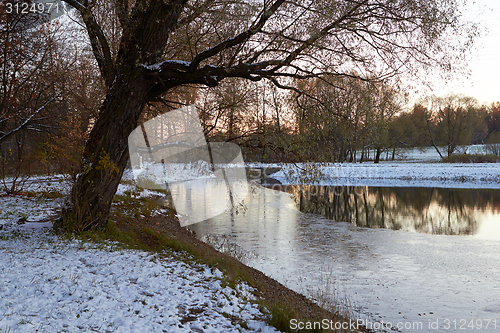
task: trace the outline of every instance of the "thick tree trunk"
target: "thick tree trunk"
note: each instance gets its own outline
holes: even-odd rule
[[[113,197],[117,189],[129,158],[128,145],[128,136],[137,126],[139,117],[146,103],[152,98],[151,93],[155,85],[154,78],[147,74],[147,69],[140,64],[155,64],[160,61],[170,34],[176,25],[179,16],[187,0],[151,1],[140,11],[135,9],[131,14],[131,20],[124,28],[115,64],[107,63],[108,67],[114,67],[112,73],[103,68],[103,77],[111,76],[105,82],[112,82],[102,106],[97,120],[85,148],[82,172],[77,178],[70,195],[70,201],[63,211],[58,227],[62,230],[70,232],[79,232],[92,229],[101,229],[106,227]],[[90,37],[94,35],[92,29],[88,28]]]
[[[147,100],[148,91],[150,87],[144,79],[141,70],[137,69],[123,76],[112,85],[102,106],[99,117],[92,131],[85,149],[83,171],[78,177],[72,189],[69,204],[64,210],[61,220],[61,227],[67,231],[79,232],[91,229],[101,229],[106,226],[114,194],[115,194],[129,158],[128,147],[128,136],[136,128],[140,114]]]

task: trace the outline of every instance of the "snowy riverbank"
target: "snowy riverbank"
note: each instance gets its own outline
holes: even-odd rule
[[[49,233],[49,223],[35,223],[18,226],[4,227],[0,234],[0,332],[84,332],[88,331],[109,332],[276,332],[274,328],[268,327],[263,321],[263,315],[252,301],[253,297],[248,286],[240,283],[235,290],[223,285],[223,274],[218,270],[202,265],[186,263],[168,255],[164,256],[138,251],[124,250],[117,246],[88,243],[75,240],[65,240]],[[238,323],[230,319],[238,318]]]
[[[429,187],[452,188],[481,188],[500,189],[500,163],[484,163],[480,164],[468,163],[432,163],[416,162],[412,163],[404,162],[382,162],[378,164],[370,163],[332,163],[321,166],[319,176],[315,179],[305,182],[309,184],[324,185],[367,186],[404,187]],[[283,165],[275,164],[256,164],[250,163],[249,167],[281,167],[282,170],[269,176],[278,180],[283,184],[295,184],[300,183],[298,175],[309,166],[302,164],[287,164]]]
[[[37,180],[27,188],[31,195],[0,197],[0,332],[198,332],[277,332],[265,323],[263,314],[254,302],[248,285],[241,283],[234,290],[224,285],[224,277],[221,271],[180,259],[174,254],[167,253],[163,255],[124,249],[114,244],[105,245],[61,238],[51,233],[51,222],[36,222],[45,219],[57,210],[63,199],[49,194],[64,191],[64,183]]]

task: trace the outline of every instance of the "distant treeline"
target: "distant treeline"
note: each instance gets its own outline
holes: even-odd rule
[[[316,79],[297,83],[296,88],[304,93],[300,95],[294,92],[280,91],[274,86],[244,82],[232,82],[203,93],[205,103],[200,103],[199,108],[208,138],[215,141],[233,141],[242,146],[247,160],[274,162],[327,161],[333,162],[370,160],[377,163],[384,156],[394,160],[397,148],[434,146],[443,159],[457,152],[457,147],[474,144],[500,143],[500,103],[481,105],[474,98],[461,95],[431,96],[422,100],[408,108],[406,94],[384,83],[365,81],[354,78],[333,78],[329,81]],[[491,149],[491,153],[499,153],[498,149]]]
[[[396,148],[434,146],[443,158],[456,152],[460,145],[488,143],[500,143],[500,103],[480,106],[474,98],[458,95],[426,98],[407,110],[408,95],[388,84],[352,73],[352,76],[332,76],[289,82],[288,89],[280,89],[270,83],[248,81],[243,79],[228,79],[216,87],[187,86],[174,89],[154,103],[146,105],[141,122],[184,105],[196,104],[207,140],[234,142],[241,146],[246,161],[283,162],[326,161],[334,162],[371,160],[377,162],[383,157],[394,159]],[[61,23],[54,21],[49,24],[35,28],[27,32],[5,33],[0,36],[0,58],[4,75],[0,87],[0,176],[53,172],[76,174],[80,172],[83,148],[98,114],[104,95],[104,86],[90,50],[82,38],[81,43],[67,43],[78,35],[78,27],[62,29]]]

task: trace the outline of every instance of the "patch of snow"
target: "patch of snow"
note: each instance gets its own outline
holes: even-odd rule
[[[98,245],[75,240],[65,240],[52,235],[48,230],[49,224],[29,223],[16,228],[16,232],[0,232],[0,328],[9,332],[71,332],[84,331],[119,332],[277,332],[274,328],[268,326],[262,321],[263,315],[252,301],[251,288],[245,284],[239,284],[236,290],[223,286],[221,272],[204,265],[185,263],[167,255],[163,256],[140,251],[124,250],[112,245]],[[229,316],[235,316],[248,324],[248,330],[230,321]]]
[[[311,180],[309,184],[324,185],[348,185],[371,186],[400,187],[429,187],[452,188],[487,188],[496,189],[500,188],[500,163],[428,163],[418,162],[414,163],[396,162],[382,162],[378,164],[370,163],[331,163],[320,166],[318,170],[323,177]],[[299,174],[303,164],[286,164],[281,166],[282,170],[271,176],[284,184],[297,183],[300,179]],[[273,163],[265,166],[274,166]]]
[[[130,184],[126,184],[120,183],[116,192],[115,195],[125,195],[125,192],[131,192],[135,190],[136,190],[136,186]]]
[[[165,163],[143,162],[140,168],[133,168],[132,171],[134,179],[141,183],[146,183],[155,184],[155,186],[161,186],[165,187],[167,182],[168,183],[204,178],[214,178],[215,176],[211,169],[211,164],[204,161],[199,161],[192,163]]]
[[[83,331],[118,332],[278,332],[263,321],[264,315],[253,301],[252,289],[246,284],[240,283],[235,290],[223,285],[223,272],[204,265],[186,263],[169,254],[161,255],[141,251],[125,250],[112,243],[105,245],[65,239],[55,236],[51,231],[52,222],[35,222],[48,217],[60,207],[64,198],[49,199],[45,196],[2,196],[0,203],[0,332],[74,332]],[[66,183],[49,182],[41,178],[33,185],[42,192],[59,187],[65,192]],[[247,324],[247,329],[230,320],[233,316]],[[120,184],[119,191],[136,189],[130,185]],[[140,195],[150,195],[155,193],[148,191]]]
[[[31,176],[21,183],[19,188],[24,192],[29,191],[42,192],[51,192],[56,191],[61,193],[68,194],[71,187],[71,183],[69,180],[69,176],[63,175],[52,175],[48,176]],[[12,184],[12,178],[7,177],[3,180],[9,188]],[[1,191],[3,188],[3,183],[0,189]],[[15,182],[19,183],[19,179]]]
[[[31,177],[23,188],[23,192],[30,192],[30,196],[23,195],[13,196],[6,196],[0,197],[0,228],[7,225],[30,222],[34,222],[46,219],[59,211],[64,203],[65,197],[60,197],[69,194],[71,184],[62,176],[52,176],[50,177]],[[55,198],[50,196],[55,193]]]
[[[396,158],[400,160],[415,161],[424,162],[428,162],[432,161],[439,162],[441,159],[439,155],[434,147],[424,147],[420,148],[416,147],[414,148],[400,148],[396,149]],[[461,146],[456,148],[456,153],[479,154],[484,154],[488,151],[485,145],[471,145],[469,146]],[[438,147],[442,154],[446,155],[446,147]],[[358,156],[361,156],[361,152],[358,152]],[[391,156],[392,152],[389,152],[389,156]],[[386,156],[385,152],[382,157]],[[370,155],[371,158],[375,155]]]
[[[141,66],[149,70],[156,71],[162,70],[161,69],[164,64],[169,64],[180,65],[184,67],[189,67],[191,63],[187,61],[177,60],[167,60],[159,63],[147,65],[148,64],[141,64]]]

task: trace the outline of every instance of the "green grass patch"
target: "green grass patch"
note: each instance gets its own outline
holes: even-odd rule
[[[262,311],[267,312],[266,317],[266,323],[269,325],[274,327],[279,330],[283,332],[291,332],[289,323],[291,319],[296,318],[293,314],[293,312],[285,306],[276,304],[264,304]]]
[[[136,218],[145,217],[150,217],[152,212],[159,207],[153,200],[146,198],[137,198],[133,196],[128,193],[124,195],[115,195],[113,199],[113,204],[119,206],[119,209],[115,210],[115,214],[123,216],[127,216]]]
[[[277,303],[263,303],[259,301],[260,308],[262,312],[266,314],[265,320],[267,324],[277,329],[282,332],[299,333],[322,333],[331,332],[327,329],[318,328],[296,329],[291,329],[290,324],[291,320],[295,319],[300,321],[300,315],[295,312],[288,304],[279,302]],[[321,322],[325,317],[317,317],[315,318],[310,318],[304,321],[315,322]]]

